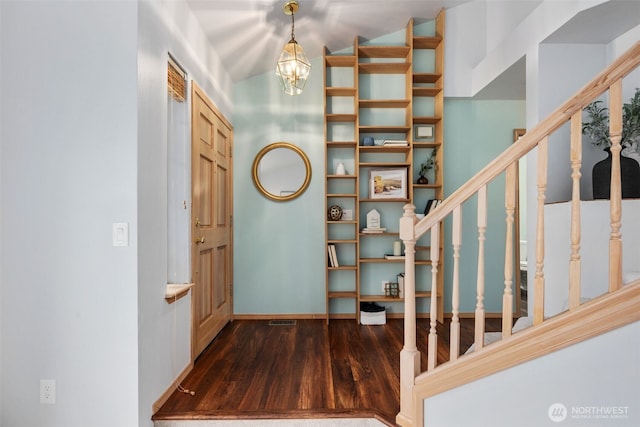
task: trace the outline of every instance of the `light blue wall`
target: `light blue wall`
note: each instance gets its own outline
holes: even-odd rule
[[[290,97],[282,94],[275,75],[268,73],[237,84],[234,95],[234,147],[234,236],[235,240],[234,279],[234,310],[237,315],[260,314],[321,314],[325,313],[324,230],[324,163],[322,65],[319,59],[313,62],[312,77],[302,96]],[[467,99],[446,99],[445,104],[445,193],[450,194],[512,143],[513,128],[525,127],[524,101],[475,101]],[[252,182],[251,167],[256,153],[266,145],[278,141],[287,141],[300,146],[310,158],[313,170],[311,184],[302,197],[288,202],[274,202],[260,195]],[[487,239],[487,283],[494,286],[487,293],[487,311],[499,312],[501,307],[488,301],[490,296],[501,302],[504,251],[498,249],[504,245],[504,217],[503,178],[499,188],[490,187],[489,230],[495,230]],[[474,207],[465,208],[465,238],[463,257],[469,261],[461,273],[464,282],[462,311],[473,311],[475,306],[477,239]],[[445,272],[450,282],[452,260],[450,245],[447,241]]]
[[[321,314],[325,312],[324,186],[324,159],[322,58],[313,60],[311,76],[303,93],[297,97],[284,94],[274,73],[266,73],[237,84],[234,93],[234,312],[238,315],[249,314]],[[257,153],[266,145],[283,140],[300,147],[310,159],[312,170],[311,182],[305,193],[292,201],[276,202],[266,198],[258,192],[252,181],[252,164]]]
[[[445,143],[445,194],[449,195],[495,158],[513,142],[513,129],[525,127],[525,101],[476,101],[468,99],[445,99]],[[505,230],[504,187],[504,176],[499,176],[488,188],[488,220],[485,247],[486,256],[485,271],[486,276],[485,307],[486,312],[501,312],[501,295],[504,283],[504,252]],[[474,312],[476,302],[477,248],[477,202],[475,197],[463,206],[463,241],[461,250],[460,293],[460,312]],[[445,235],[445,312],[451,311],[450,296],[453,260],[451,244],[450,224],[447,224]]]

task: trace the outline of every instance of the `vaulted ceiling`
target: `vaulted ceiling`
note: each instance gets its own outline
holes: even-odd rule
[[[295,16],[295,35],[310,59],[321,56],[325,45],[332,51],[352,46],[356,35],[366,39],[374,38],[404,28],[411,17],[416,18],[419,22],[433,19],[443,7],[447,9],[472,2],[493,2],[493,6],[500,5],[501,10],[515,13],[516,18],[521,20],[544,0],[298,0],[300,7]],[[291,18],[283,13],[284,0],[186,0],[225,67],[235,82],[275,69],[275,63],[284,45],[290,38]],[[546,40],[551,43],[607,43],[640,23],[640,0],[609,0],[578,14]],[[513,97],[514,90],[524,97],[524,58],[507,70],[479,95],[483,97]],[[550,1],[571,1],[580,2],[585,0],[545,0]],[[595,4],[605,0],[593,0]]]
[[[290,40],[291,18],[283,13],[283,7],[287,0],[186,0],[193,11],[223,63],[235,82],[276,68],[275,63],[283,47]],[[410,18],[434,19],[442,8],[448,8],[467,3],[474,0],[298,0],[299,10],[295,15],[295,36],[309,58],[321,57],[324,45],[332,51],[352,46],[356,35],[367,39],[376,37],[404,28]]]

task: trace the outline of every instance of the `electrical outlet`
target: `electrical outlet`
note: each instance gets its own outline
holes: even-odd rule
[[[55,404],[56,396],[56,385],[55,380],[51,379],[40,379],[40,404]]]

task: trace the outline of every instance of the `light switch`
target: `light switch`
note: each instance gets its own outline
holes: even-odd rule
[[[113,223],[112,226],[113,242],[113,246],[116,247],[129,246],[129,236],[128,223]]]

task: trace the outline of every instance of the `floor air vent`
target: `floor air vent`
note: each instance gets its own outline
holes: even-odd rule
[[[270,326],[295,326],[296,324],[296,320],[271,320],[269,323]]]

